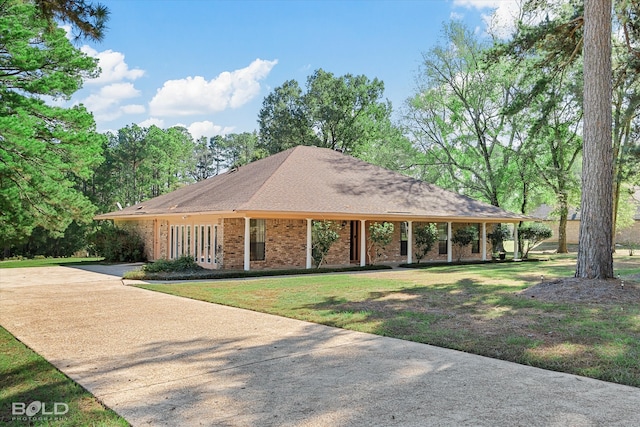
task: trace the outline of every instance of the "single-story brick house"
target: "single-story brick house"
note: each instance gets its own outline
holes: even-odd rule
[[[148,260],[176,258],[184,254],[192,255],[205,268],[243,269],[312,268],[311,233],[313,221],[332,220],[340,225],[340,238],[331,248],[326,260],[327,265],[365,265],[371,261],[367,253],[370,223],[390,222],[394,224],[394,237],[383,258],[388,263],[410,263],[415,261],[414,229],[420,224],[437,223],[440,229],[440,241],[424,260],[453,261],[451,237],[456,228],[471,225],[477,226],[480,238],[461,255],[465,259],[486,259],[491,250],[487,235],[494,223],[518,223],[524,217],[365,162],[333,150],[306,146],[299,146],[124,209],[100,215],[96,219],[111,219],[118,225],[136,230],[145,240]]]

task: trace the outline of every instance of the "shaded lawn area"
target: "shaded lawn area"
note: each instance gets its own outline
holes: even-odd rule
[[[520,291],[539,283],[543,275],[545,280],[573,276],[576,255],[557,257],[547,262],[443,266],[418,269],[364,273],[272,278],[196,283],[139,285],[143,288],[353,330],[430,344],[524,364],[640,387],[640,301],[582,302],[547,302],[520,295]],[[640,274],[640,258],[616,256],[616,273],[628,277]],[[627,288],[640,283],[627,280]]]
[[[78,258],[71,257],[67,258],[46,258],[0,261],[0,268],[16,268],[39,267],[69,265],[95,264],[100,262],[104,259],[100,257]]]
[[[0,326],[0,425],[7,426],[50,425],[61,426],[128,426],[128,422],[111,410],[104,407],[96,398],[41,357],[16,339]],[[61,405],[57,411],[62,415],[43,415],[40,410],[31,421],[25,415],[17,415],[18,419],[13,419],[12,403],[24,403],[28,405],[35,401],[43,402],[47,413],[54,413],[54,403],[59,402],[68,405],[68,413]]]

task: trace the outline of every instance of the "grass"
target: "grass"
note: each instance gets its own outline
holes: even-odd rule
[[[109,409],[104,407],[96,398],[41,357],[16,339],[0,326],[0,425],[7,426],[49,425],[62,426],[128,426],[128,422]],[[28,405],[36,400],[45,404],[44,411],[51,414],[57,408],[58,415],[43,415],[42,411],[37,412],[32,420],[25,420],[26,415],[12,415],[12,403],[23,403]],[[56,402],[68,405],[68,412],[63,405],[54,407]]]
[[[40,258],[16,260],[10,260],[0,261],[0,268],[16,268],[39,267],[69,265],[94,264],[103,260],[103,258],[98,257],[80,258],[71,257],[67,258]]]
[[[573,276],[575,265],[575,255],[555,256],[549,261],[533,263],[511,263],[439,266],[424,269],[396,270],[386,272],[267,278],[196,283],[139,285],[146,289],[339,327],[435,345],[529,365],[640,387],[640,303],[552,303],[519,296],[517,292],[538,283],[542,274],[547,279]],[[616,255],[616,273],[625,276],[640,273],[640,259]]]

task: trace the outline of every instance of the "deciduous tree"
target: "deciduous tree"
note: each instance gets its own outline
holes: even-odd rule
[[[266,97],[259,115],[260,135],[260,144],[270,155],[298,145],[314,145],[351,153],[357,151],[358,147],[367,141],[380,138],[380,134],[387,129],[391,112],[391,105],[382,99],[384,88],[383,82],[375,78],[371,80],[363,75],[356,76],[349,74],[338,77],[332,73],[319,69],[307,79],[306,92],[303,92],[296,80],[287,81]]]

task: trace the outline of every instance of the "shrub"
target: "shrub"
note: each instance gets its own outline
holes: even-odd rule
[[[503,249],[502,246],[503,241],[508,239],[511,237],[511,233],[509,229],[506,225],[496,224],[492,232],[488,233],[487,235],[492,245],[492,251],[497,252]]]
[[[518,232],[518,236],[519,244],[523,254],[522,257],[526,259],[531,248],[532,248],[540,242],[549,238],[553,235],[551,228],[541,223],[534,223],[530,224],[525,224],[519,227]]]
[[[434,245],[438,240],[439,235],[437,225],[432,223],[423,226],[419,226],[415,228],[415,241],[417,249],[415,256],[418,262],[423,258],[430,252]]]
[[[144,248],[144,242],[135,232],[117,227],[110,222],[103,222],[93,234],[88,237],[93,250],[99,256],[104,257],[106,262],[137,262],[146,260]]]
[[[153,262],[154,263],[147,264],[143,267],[143,271],[148,273],[171,272],[192,272],[202,270],[204,269],[196,263],[195,258],[185,255],[173,260],[160,259]]]
[[[331,247],[339,238],[337,230],[339,228],[338,224],[332,221],[314,221],[312,225],[312,257],[317,268],[319,268]]]
[[[369,255],[371,262],[374,266],[383,255],[385,247],[392,242],[394,227],[393,223],[385,222],[381,224],[375,222],[369,226],[369,238],[370,242],[369,247]]]
[[[460,261],[462,256],[462,248],[470,244],[474,241],[478,239],[478,231],[476,227],[472,226],[468,226],[466,227],[457,229],[454,233],[452,237],[451,242],[458,247],[458,261]]]

